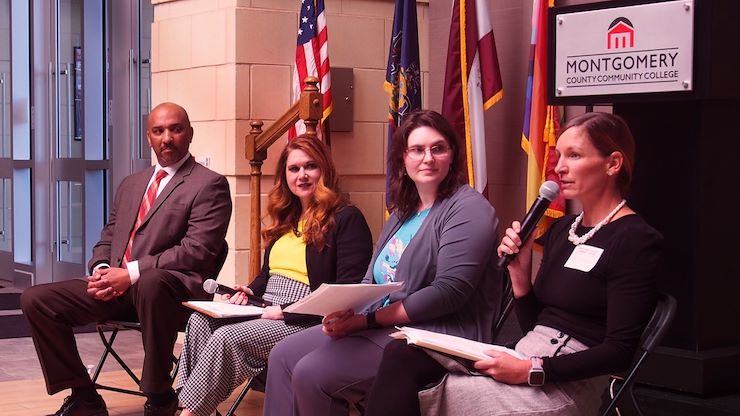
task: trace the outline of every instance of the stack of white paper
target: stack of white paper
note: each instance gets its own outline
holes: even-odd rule
[[[325,316],[331,313],[346,310],[352,310],[356,312],[361,312],[369,306],[401,288],[403,282],[392,282],[385,284],[322,284],[317,290],[295,303],[285,308],[284,312]]]

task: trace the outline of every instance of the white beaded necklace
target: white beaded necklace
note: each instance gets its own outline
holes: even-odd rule
[[[582,236],[576,236],[576,230],[583,218],[584,214],[582,211],[575,219],[569,230],[568,240],[577,246],[586,242],[602,227],[609,222],[614,215],[626,204],[626,200],[623,199],[604,219],[595,225],[592,229]]]

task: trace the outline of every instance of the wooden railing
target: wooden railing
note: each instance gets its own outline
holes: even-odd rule
[[[306,134],[316,136],[318,124],[323,114],[322,97],[317,85],[319,80],[315,77],[308,77],[304,80],[306,85],[301,95],[299,101],[292,105],[290,109],[263,132],[263,122],[259,120],[250,121],[251,130],[245,138],[246,145],[245,154],[251,166],[250,179],[251,208],[250,225],[250,254],[249,279],[255,278],[259,273],[261,268],[261,167],[267,156],[267,150],[273,143],[290,129],[299,119],[303,119],[306,126]]]

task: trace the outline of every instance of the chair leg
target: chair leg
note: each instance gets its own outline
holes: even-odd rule
[[[106,390],[141,396],[145,396],[143,392],[136,390],[125,389],[111,386],[102,385],[96,382],[108,355],[112,356],[126,372],[129,376],[136,384],[138,386],[140,386],[140,380],[113,348],[112,345],[118,333],[119,329],[115,328],[112,330],[110,338],[107,338],[102,328],[98,327],[98,332],[105,349],[105,350],[92,379],[96,389]]]
[[[602,414],[602,416],[609,416],[614,409],[615,409],[620,398],[625,389],[630,389],[634,381],[634,377],[641,364],[644,360],[648,353],[643,353],[639,358],[628,375],[624,379],[622,384],[610,402],[607,408]]]
[[[633,404],[634,408],[639,416],[644,416],[637,402],[636,398],[634,394],[634,384],[633,384],[629,386],[628,391],[630,397]]]
[[[255,377],[251,377],[242,390],[227,412],[224,416],[235,416],[235,413],[238,407],[248,392],[251,387]],[[221,414],[217,412],[217,416]]]
[[[179,358],[174,355],[172,356],[174,367],[170,375],[173,382],[173,384],[176,379],[176,378],[179,368]]]
[[[95,384],[100,374],[110,352],[109,345],[106,339],[103,331],[101,327],[97,327],[98,334],[103,342],[105,349],[103,353],[100,358],[95,370],[91,378],[92,382]],[[114,327],[109,340],[111,344],[114,341],[118,333],[118,329]]]
[[[126,363],[120,355],[114,350],[113,346],[120,329],[128,329],[140,331],[138,327],[129,327],[125,323],[103,324],[97,325],[97,331],[102,343],[104,347],[103,353],[94,372],[91,376],[91,379],[97,389],[113,391],[121,393],[142,396],[146,395],[139,390],[132,390],[98,384],[97,381],[108,356],[112,356],[135,383],[139,388],[141,383],[140,379]],[[171,379],[174,383],[179,367],[179,358],[173,354],[172,357],[173,369],[170,375]],[[111,333],[109,337],[106,336],[104,328],[111,328]]]

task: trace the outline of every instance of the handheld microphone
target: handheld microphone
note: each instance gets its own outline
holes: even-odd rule
[[[559,195],[559,185],[553,181],[546,181],[541,186],[539,190],[539,195],[532,205],[521,223],[521,228],[519,235],[522,242],[526,241],[534,230],[536,225],[544,214],[552,201]],[[505,268],[509,263],[515,257],[517,253],[510,254],[505,253],[498,259],[497,268]]]
[[[238,292],[234,289],[229,287],[218,283],[213,279],[207,279],[203,284],[203,288],[207,293],[212,294],[218,294],[222,295],[226,294],[233,295]]]
[[[203,284],[203,288],[207,293],[212,294],[218,294],[222,295],[227,294],[232,296],[239,292],[234,289],[224,285],[218,283],[213,279],[207,279]],[[256,306],[263,307],[272,305],[272,303],[263,299],[260,297],[243,292],[247,297],[248,303]]]

